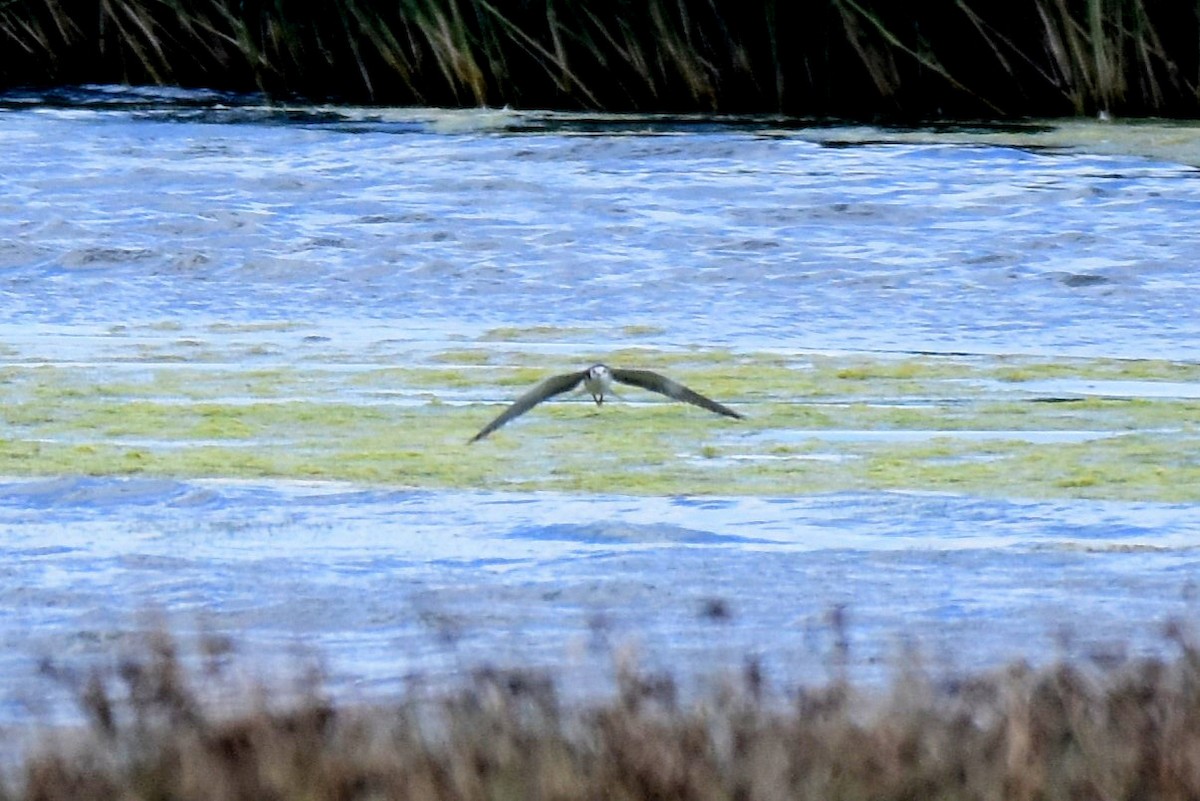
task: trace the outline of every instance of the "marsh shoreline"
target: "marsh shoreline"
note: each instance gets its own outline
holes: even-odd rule
[[[0,4],[0,87],[124,83],[262,92],[273,100],[457,107],[498,107],[618,111],[765,113],[875,121],[998,119],[1084,115],[1196,117],[1199,107],[1196,89],[1200,19],[1184,4],[1091,0],[957,1],[899,5],[878,0],[827,0],[811,3],[739,2],[675,3],[664,0],[595,6],[581,1],[494,4],[480,0],[406,0],[396,3],[344,0],[317,5],[241,3],[219,0],[192,3],[119,0],[94,6],[40,2]]]

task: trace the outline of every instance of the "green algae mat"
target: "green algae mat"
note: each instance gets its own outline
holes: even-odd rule
[[[501,329],[419,350],[377,343],[363,351],[343,350],[299,327],[214,327],[194,333],[162,328],[141,339],[114,329],[118,341],[99,358],[61,359],[31,354],[18,344],[0,344],[0,473],[15,476],[54,474],[148,475],[330,479],[407,487],[660,494],[740,494],[791,495],[846,490],[890,489],[1038,498],[1055,497],[1173,501],[1200,501],[1200,365],[1170,361],[996,356],[721,351],[619,344],[655,337],[652,329],[617,332],[618,347],[603,352],[585,344],[597,333],[564,329]],[[510,402],[543,377],[582,368],[593,361],[658,370],[747,415],[737,422],[630,387],[619,387],[620,398],[597,408],[589,398],[567,396],[543,404],[479,443],[467,441]]]

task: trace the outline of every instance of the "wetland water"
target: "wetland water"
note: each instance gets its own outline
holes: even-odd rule
[[[311,648],[341,687],[384,691],[486,662],[603,674],[615,648],[636,647],[644,663],[703,678],[757,656],[776,681],[823,679],[840,652],[856,678],[875,679],[908,643],[951,668],[1159,649],[1164,622],[1195,617],[1200,501],[1182,484],[1196,473],[1200,172],[1139,153],[1179,152],[1188,129],[1117,126],[939,133],[805,127],[770,121],[591,117],[514,113],[262,108],[215,96],[94,89],[55,97],[10,96],[0,109],[0,386],[5,392],[0,520],[3,561],[0,679],[9,721],[38,712],[46,693],[39,660],[79,666],[118,652],[146,609],[163,611],[175,628],[224,631],[264,663]],[[531,415],[471,450],[462,443],[527,382],[612,352],[683,361],[751,416],[742,429],[641,400],[584,417],[569,404]],[[584,450],[600,421],[640,439],[637,412],[691,427],[643,437],[665,447],[590,466]],[[1020,458],[1025,482],[946,492],[951,476]],[[630,495],[618,476],[671,474],[664,491]],[[1061,482],[1046,453],[1068,453],[1095,469]],[[913,451],[871,451],[885,446],[923,449],[926,478],[903,484]],[[832,609],[846,609],[848,649],[841,652]],[[796,406],[808,393],[823,393],[827,406]],[[1106,463],[1145,462],[1136,476]],[[528,365],[545,371],[500,383]]]

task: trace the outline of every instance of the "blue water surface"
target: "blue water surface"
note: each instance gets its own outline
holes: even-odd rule
[[[909,140],[879,130],[851,147],[798,121],[588,117],[518,112],[266,107],[243,97],[101,88],[0,98],[0,360],[123,374],[167,342],[178,351],[222,340],[285,365],[316,353],[329,370],[382,358],[419,361],[504,327],[582,329],[585,343],[546,333],[521,348],[604,350],[613,331],[625,346],[746,350],[1006,354],[1200,359],[1200,180],[1191,166],[1069,149]],[[773,682],[821,681],[840,668],[865,681],[881,680],[897,655],[913,645],[947,669],[988,668],[1017,657],[1102,659],[1163,651],[1163,626],[1195,618],[1200,506],[1127,502],[1047,501],[885,493],[739,498],[444,492],[292,482],[63,477],[0,479],[0,711],[8,722],[62,710],[46,683],[127,650],[152,609],[179,632],[227,632],[251,659],[287,670],[301,652],[318,655],[341,692],[377,693],[463,674],[473,664],[542,665],[599,688],[620,653],[695,681],[757,658]],[[261,330],[221,326],[278,322]],[[252,358],[220,369],[253,369]]]
[[[851,147],[828,147],[833,132],[764,121],[721,124],[635,118],[583,123],[568,116],[488,111],[281,109],[227,105],[202,94],[193,101],[91,90],[56,104],[18,96],[0,108],[0,292],[7,324],[89,324],[284,320],[377,329],[380,338],[433,327],[472,335],[496,326],[657,326],[656,345],[1026,353],[1195,359],[1200,335],[1194,264],[1200,256],[1200,175],[1194,168],[1133,157],[995,146],[878,140]]]
[[[319,655],[340,691],[367,694],[401,691],[416,682],[447,680],[470,666],[539,667],[566,678],[573,692],[600,692],[610,678],[617,653],[629,648],[644,668],[668,670],[693,688],[755,658],[781,687],[828,680],[839,631],[831,622],[835,609],[847,623],[849,676],[866,683],[885,681],[906,649],[917,648],[940,670],[984,669],[1018,658],[1120,658],[1163,652],[1165,626],[1195,618],[1200,510],[1195,505],[987,500],[935,494],[851,493],[792,498],[579,496],[550,493],[488,493],[371,489],[331,483],[85,478],[8,480],[0,484],[0,537],[5,576],[0,631],[0,675],[7,676],[9,714],[19,717],[46,703],[36,669],[43,661],[90,665],[130,649],[148,610],[158,610],[175,632],[229,632],[247,653],[286,672],[297,654]]]

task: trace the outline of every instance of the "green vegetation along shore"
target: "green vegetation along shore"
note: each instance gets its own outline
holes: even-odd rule
[[[962,492],[997,497],[1194,501],[1200,498],[1200,465],[1194,457],[1200,416],[1200,365],[1160,360],[885,354],[757,353],[641,348],[635,332],[626,347],[595,351],[593,331],[501,330],[420,354],[390,347],[353,354],[304,340],[304,330],[273,332],[274,340],[217,326],[184,331],[119,330],[104,339],[115,355],[98,362],[29,360],[13,345],[0,372],[0,472],[9,475],[74,474],[344,480],[364,483],[439,488],[663,494],[746,494],[769,495],[882,489]],[[466,444],[476,432],[526,389],[546,376],[584,367],[591,360],[662,371],[748,415],[736,422],[630,387],[619,401],[598,408],[587,399],[567,398],[542,405],[480,443]],[[571,361],[538,350],[538,342],[577,340]]]
[[[919,3],[855,0],[782,3],[775,0],[655,0],[597,3],[580,0],[396,0],[328,0],[318,3],[211,0],[105,0],[99,3],[62,3],[57,0],[0,0],[0,88],[101,83],[157,84],[264,93],[272,99],[460,107],[469,106],[624,111],[759,113],[888,120],[1094,115],[1196,117],[1200,112],[1200,18],[1193,4],[1121,0],[937,0]]]

